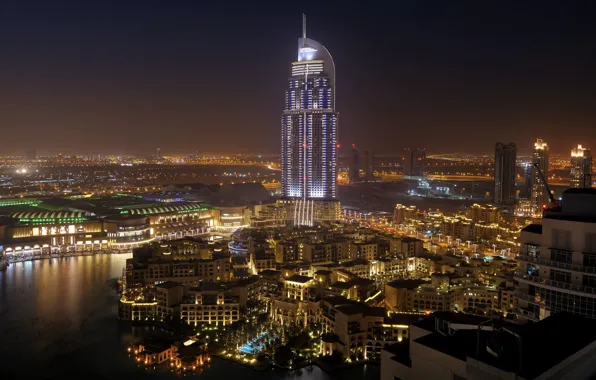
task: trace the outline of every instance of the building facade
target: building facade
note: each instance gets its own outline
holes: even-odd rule
[[[549,198],[546,187],[543,183],[538,168],[543,174],[545,179],[548,179],[549,155],[549,148],[546,142],[541,139],[537,139],[536,143],[534,144],[533,157],[531,172],[531,191],[530,198],[535,209],[535,214],[539,215],[543,206],[548,204]]]
[[[409,176],[423,176],[425,167],[426,155],[426,151],[423,149],[411,149],[407,148],[404,153],[404,165],[403,174]]]
[[[358,149],[353,144],[352,146],[349,165],[348,172],[348,179],[350,184],[358,182],[360,178],[360,154]]]
[[[283,198],[294,200],[293,221],[295,225],[313,225],[317,217],[315,213],[315,203],[322,201],[337,201],[337,123],[338,115],[335,110],[335,66],[329,51],[319,42],[306,37],[306,28],[304,24],[303,35],[298,41],[298,60],[293,62],[285,98],[285,108],[282,113],[281,188]]]
[[[521,235],[521,250],[518,258],[519,270],[516,274],[517,285],[515,295],[518,299],[518,315],[534,322],[547,317],[553,313],[564,311],[585,316],[589,318],[596,318],[596,189],[568,189],[563,194],[562,209],[558,211],[546,211],[541,224],[532,224],[523,229]]]
[[[495,190],[493,200],[495,204],[509,206],[515,204],[516,197],[515,192],[516,164],[516,145],[513,143],[507,144],[497,143],[495,149],[494,179],[495,185]]]
[[[575,188],[592,188],[592,160],[591,151],[579,144],[576,148],[572,149],[571,154],[570,179],[570,187]]]

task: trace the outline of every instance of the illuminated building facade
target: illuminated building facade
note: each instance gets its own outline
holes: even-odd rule
[[[214,289],[199,290],[193,291],[190,295],[190,302],[183,302],[180,306],[180,319],[184,321],[191,326],[197,326],[198,324],[223,325],[221,326],[229,325],[239,320],[240,312],[240,305],[237,298],[227,294],[221,289],[214,288]]]
[[[80,211],[64,211],[60,212],[40,211],[12,213],[0,227],[0,235],[2,239],[2,246],[0,250],[7,254],[49,254],[67,252],[98,250],[107,249],[110,243],[103,229],[102,222],[96,219],[94,214]]]
[[[321,202],[337,202],[337,121],[338,115],[335,111],[335,66],[329,51],[320,43],[306,37],[306,28],[304,23],[303,35],[298,41],[298,60],[293,62],[285,98],[285,108],[282,114],[282,158],[281,162],[282,180],[282,196],[294,202],[293,219],[294,225],[313,225],[317,217],[317,204]]]
[[[493,200],[495,204],[509,206],[515,204],[516,197],[515,190],[516,166],[516,145],[513,143],[507,144],[497,143],[495,149],[494,179],[495,187],[494,197]]]
[[[571,177],[570,187],[575,188],[592,188],[592,160],[591,151],[578,144],[576,148],[572,149],[571,154],[570,179]]]
[[[35,255],[60,254],[78,252],[96,252],[108,250],[128,250],[156,240],[170,240],[203,234],[222,223],[228,222],[225,218],[221,221],[222,211],[199,203],[179,203],[165,205],[154,203],[119,205],[122,199],[108,197],[89,200],[83,204],[73,203],[71,207],[68,199],[55,200],[66,204],[57,211],[49,211],[51,204],[34,199],[8,199],[0,203],[0,254]]]
[[[546,188],[541,179],[538,169],[534,166],[530,169],[532,170],[531,181],[531,197],[535,210],[535,215],[538,216],[541,210],[549,201],[549,197]],[[533,157],[532,163],[538,166],[547,180],[548,178],[549,154],[549,148],[546,142],[541,139],[537,139],[536,143],[534,144]]]

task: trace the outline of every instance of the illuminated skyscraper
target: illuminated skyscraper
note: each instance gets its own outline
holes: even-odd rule
[[[335,111],[335,66],[329,51],[320,43],[306,37],[306,26],[304,17],[303,22],[303,35],[298,40],[298,50],[297,61],[293,62],[285,96],[285,108],[282,114],[282,157],[281,161],[282,179],[282,197],[294,202],[294,225],[312,225],[317,219],[328,219],[327,215],[321,214],[319,206],[327,202],[336,202],[337,205],[331,208],[340,210],[337,201],[337,121],[338,115]],[[330,219],[336,219],[331,214]]]
[[[540,215],[541,211],[544,206],[549,204],[549,198],[547,190],[542,181],[538,169],[533,165],[531,179],[532,183],[531,188],[531,199],[536,211],[536,215]],[[541,139],[538,139],[534,145],[532,164],[538,166],[542,172],[545,179],[548,179],[549,153],[549,148],[546,142]]]
[[[497,143],[495,149],[494,180],[495,184],[494,203],[498,205],[514,205],[516,200],[515,191],[516,163],[516,145],[513,143],[507,144]]]
[[[590,150],[579,145],[571,151],[570,179],[571,178],[570,186],[574,188],[592,188],[592,158]]]

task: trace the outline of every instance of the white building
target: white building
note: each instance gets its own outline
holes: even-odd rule
[[[524,318],[535,321],[546,317],[554,312],[565,311],[596,319],[596,189],[587,189],[575,188],[566,190],[563,194],[562,206],[560,210],[546,210],[541,225],[533,224],[523,229],[520,236],[521,246],[519,260],[519,270],[516,274],[517,286],[516,295],[519,307],[518,314]]]

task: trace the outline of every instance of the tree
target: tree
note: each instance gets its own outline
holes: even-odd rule
[[[287,346],[279,346],[275,352],[274,356],[274,360],[277,365],[282,367],[286,367],[291,363],[289,362],[293,359],[294,355],[291,349]]]
[[[309,335],[305,332],[300,333],[300,334],[292,336],[288,341],[288,346],[289,346],[293,348],[307,348],[310,342],[310,338]]]

